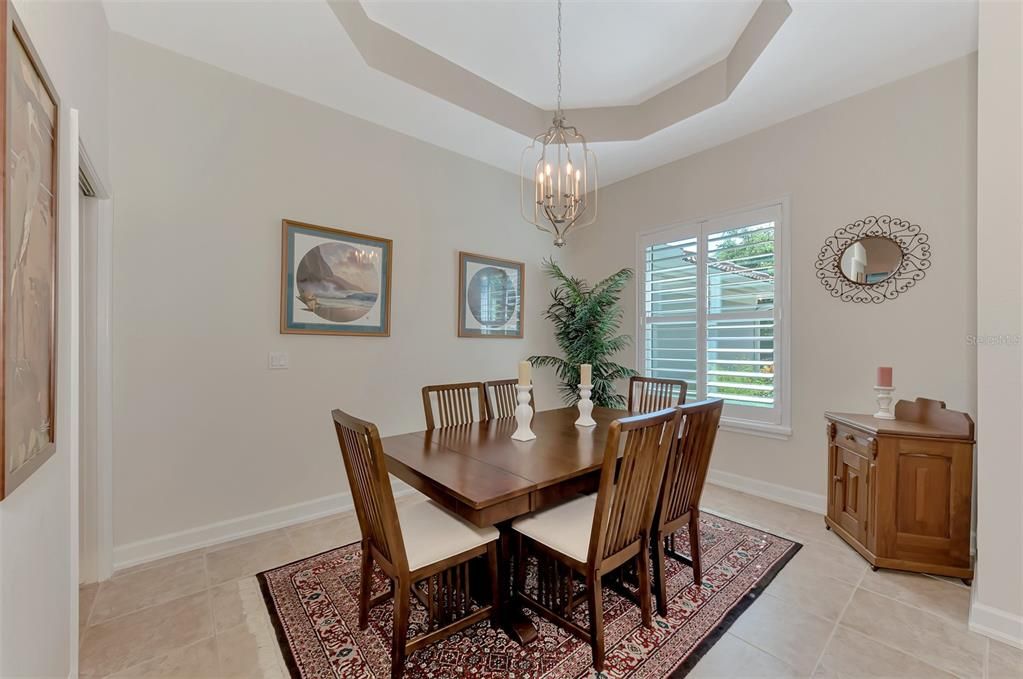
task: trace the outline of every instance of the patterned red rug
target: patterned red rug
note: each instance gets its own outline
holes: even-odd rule
[[[597,675],[592,668],[589,644],[530,614],[540,633],[536,640],[523,648],[485,621],[410,655],[406,663],[406,678],[456,679],[471,678],[571,679],[589,677],[649,679],[684,676],[762,591],[801,545],[741,524],[706,513],[701,516],[701,533],[705,570],[702,587],[694,585],[690,568],[673,559],[667,559],[668,618],[655,617],[654,630],[642,626],[638,606],[608,587],[603,591],[607,657],[604,673]],[[391,602],[382,603],[371,610],[369,629],[364,632],[357,629],[360,545],[356,543],[259,574],[259,581],[286,661],[296,679],[387,678],[390,673]],[[413,597],[410,635],[424,630],[426,612]],[[687,530],[677,533],[676,548],[688,555]],[[577,622],[587,626],[587,606],[576,608]],[[380,571],[373,592],[386,590],[386,579]]]

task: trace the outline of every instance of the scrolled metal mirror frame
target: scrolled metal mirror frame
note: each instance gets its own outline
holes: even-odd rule
[[[815,265],[817,278],[831,296],[846,302],[879,304],[894,299],[914,286],[925,277],[926,270],[930,267],[931,248],[928,237],[919,226],[902,219],[884,215],[878,217],[871,216],[839,228],[833,235],[828,237],[820,251]],[[874,283],[859,283],[851,280],[841,271],[841,258],[846,249],[855,242],[867,237],[881,237],[892,241],[898,245],[902,252],[901,263],[892,275],[882,281]]]

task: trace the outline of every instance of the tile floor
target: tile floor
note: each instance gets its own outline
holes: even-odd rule
[[[1023,678],[1023,652],[966,630],[970,591],[960,581],[888,571],[872,572],[860,557],[824,527],[822,516],[715,486],[708,486],[703,506],[708,510],[795,539],[804,545],[756,603],[748,609],[691,672],[690,677],[914,677]],[[121,571],[109,581],[81,588],[81,677],[175,677],[183,679],[242,677],[287,677],[254,573],[357,540],[360,534],[353,514],[318,520]],[[415,502],[422,498],[414,495],[400,501]]]

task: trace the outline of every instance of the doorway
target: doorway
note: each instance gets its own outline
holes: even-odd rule
[[[112,531],[111,349],[110,336],[112,225],[111,201],[90,162],[84,147],[79,148],[80,310],[79,412],[80,418],[79,439],[79,552],[80,560],[79,579],[82,584],[108,579],[112,573],[113,536]]]

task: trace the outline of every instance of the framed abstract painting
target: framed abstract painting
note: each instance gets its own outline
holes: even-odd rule
[[[458,312],[458,337],[509,338],[523,338],[524,267],[523,263],[460,251],[459,257]]]
[[[3,111],[3,132],[0,143],[4,161],[0,170],[3,181],[2,240],[3,279],[0,312],[2,319],[0,354],[3,358],[3,377],[0,381],[0,461],[3,471],[0,481],[0,500],[10,494],[55,452],[55,361],[57,258],[58,99],[9,1],[0,0],[0,11],[4,27],[0,47],[4,83],[0,90],[0,105]]]
[[[390,332],[390,310],[392,255],[392,240],[288,220],[282,220],[282,241],[281,333],[374,336],[388,336]]]

